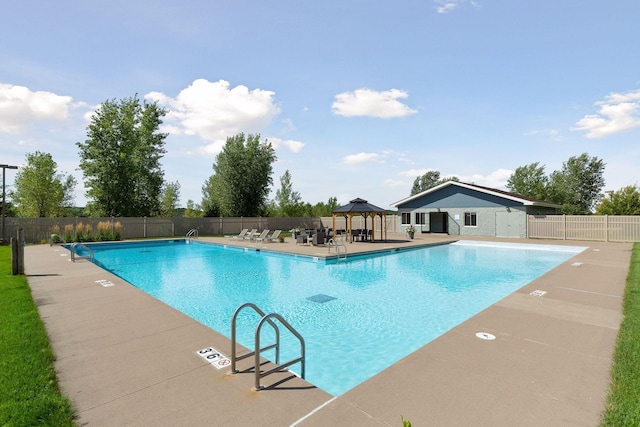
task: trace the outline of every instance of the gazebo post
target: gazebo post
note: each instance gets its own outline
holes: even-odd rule
[[[332,227],[334,239],[334,242],[338,241],[337,240],[337,234],[335,225],[336,223],[336,214],[334,213],[332,213]]]

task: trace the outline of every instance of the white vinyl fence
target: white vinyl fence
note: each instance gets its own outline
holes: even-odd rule
[[[528,238],[599,241],[612,242],[640,242],[640,216],[563,215],[528,215],[527,226]]]

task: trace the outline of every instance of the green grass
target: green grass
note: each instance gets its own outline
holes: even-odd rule
[[[606,408],[602,415],[601,426],[606,427],[640,426],[640,243],[635,243],[633,250],[623,303],[623,318],[618,335],[611,375],[611,386],[607,400]]]
[[[0,426],[73,426],[73,412],[70,402],[60,393],[53,365],[54,358],[45,329],[32,298],[25,276],[11,276],[11,250],[9,246],[0,246]]]

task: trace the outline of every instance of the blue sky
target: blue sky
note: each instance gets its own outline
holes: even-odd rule
[[[286,169],[291,172],[294,188],[305,202],[316,203],[336,196],[341,204],[359,196],[383,208],[409,195],[413,179],[431,169],[460,180],[502,189],[515,168],[539,161],[549,174],[561,168],[564,161],[585,152],[605,161],[605,191],[638,184],[640,160],[640,49],[638,24],[640,1],[547,0],[531,1],[508,0],[288,1],[101,1],[0,1],[0,164],[23,165],[26,153],[40,151],[52,154],[60,172],[77,176],[76,205],[86,203],[76,142],[85,140],[88,118],[103,101],[134,96],[161,104],[169,110],[163,129],[169,133],[163,165],[166,181],[180,182],[182,207],[190,199],[200,204],[203,184],[212,173],[212,162],[227,138],[238,133],[257,133],[274,144],[278,159],[274,166],[274,193]],[[7,171],[7,184],[11,186],[16,171]]]

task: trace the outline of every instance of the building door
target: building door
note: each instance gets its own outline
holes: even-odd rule
[[[445,212],[430,212],[429,216],[430,232],[433,233],[448,233],[448,214]]]

